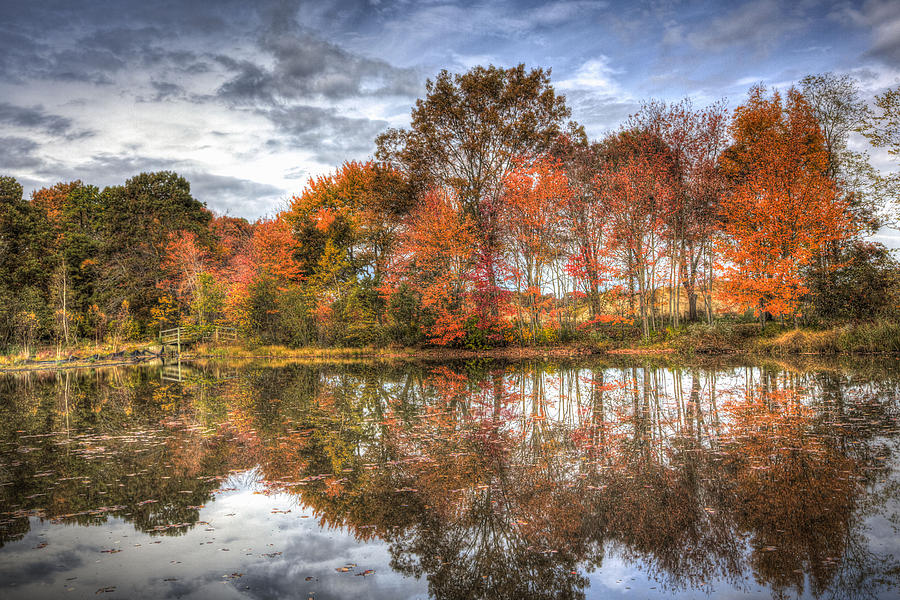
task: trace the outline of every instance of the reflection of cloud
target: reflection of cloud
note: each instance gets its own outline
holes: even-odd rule
[[[252,471],[232,477],[227,483],[239,483],[244,489],[219,496],[200,511],[200,519],[210,524],[192,527],[185,535],[174,537],[155,537],[134,530],[132,525],[113,517],[100,527],[55,525],[34,520],[32,531],[22,540],[4,546],[0,570],[0,580],[19,583],[15,587],[3,586],[4,600],[31,600],[54,599],[66,594],[66,587],[74,587],[73,597],[93,597],[97,589],[115,585],[118,598],[288,598],[313,596],[318,599],[362,597],[380,599],[424,597],[427,583],[402,577],[391,570],[388,548],[383,542],[359,543],[344,529],[320,529],[314,518],[300,518],[312,512],[295,505],[296,497],[284,494],[264,495],[255,493],[259,474]],[[355,562],[359,567],[348,573],[337,573],[336,568]],[[353,573],[374,568],[375,575],[357,578]],[[272,509],[293,508],[289,514],[271,514]],[[123,550],[117,554],[104,554],[99,551],[113,547]],[[44,539],[49,545],[40,551],[31,549]],[[243,573],[243,577],[228,578],[232,573]]]

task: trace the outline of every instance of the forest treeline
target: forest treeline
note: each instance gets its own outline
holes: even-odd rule
[[[785,93],[756,86],[733,112],[722,102],[696,108],[689,102],[646,101],[618,130],[590,141],[543,69],[516,68],[476,67],[463,74],[439,73],[413,107],[409,129],[391,129],[377,137],[375,158],[367,162],[348,162],[327,176],[316,177],[277,215],[253,221],[214,214],[191,195],[189,182],[173,172],[143,173],[105,190],[77,180],[37,190],[27,200],[14,177],[0,177],[0,348],[26,350],[44,342],[68,345],[148,338],[167,327],[231,325],[258,342],[290,345],[422,345],[481,347],[597,339],[630,334],[646,338],[696,322],[731,318],[799,324],[895,318],[900,310],[897,263],[886,248],[865,238],[896,216],[898,175],[883,175],[870,165],[868,154],[850,149],[853,134],[900,158],[900,88],[888,90],[867,107],[853,78],[829,73],[807,77]]]

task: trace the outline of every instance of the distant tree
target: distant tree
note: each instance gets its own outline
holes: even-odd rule
[[[347,162],[333,173],[310,180],[302,193],[292,198],[290,208],[280,216],[288,222],[297,241],[297,255],[306,283],[306,292],[315,311],[324,336],[320,341],[342,339],[350,326],[354,327],[353,340],[360,340],[359,327],[355,322],[361,314],[380,323],[384,307],[378,294],[362,292],[362,286],[372,291],[381,284],[396,235],[413,202],[410,188],[400,172],[388,166],[373,163]]]
[[[221,274],[215,271],[209,251],[199,243],[196,235],[191,232],[182,231],[171,233],[162,267],[163,271],[168,277],[159,285],[181,301],[183,313],[187,318],[183,323],[203,327],[215,324],[223,307],[223,289],[217,282],[222,279]]]
[[[464,341],[466,334],[466,322],[473,312],[470,295],[472,291],[472,273],[477,260],[477,233],[471,217],[461,208],[452,191],[436,189],[425,196],[410,217],[407,227],[399,241],[391,276],[386,287],[389,295],[401,293],[405,290],[414,290],[427,317],[423,326],[430,342],[439,345],[454,345]]]
[[[536,339],[538,329],[542,327],[541,320],[544,278],[550,263],[562,253],[562,210],[569,202],[570,191],[566,173],[559,162],[545,156],[531,159],[521,159],[507,175],[504,181],[504,193],[501,199],[501,215],[504,234],[514,268],[514,277],[519,295],[519,304],[525,303],[529,310],[529,325],[532,331],[531,339]]]
[[[860,95],[857,81],[847,74],[839,75],[828,73],[805,76],[800,82],[802,94],[812,110],[822,132],[828,167],[827,174],[839,183],[841,192],[846,195],[849,208],[856,222],[871,233],[878,229],[882,217],[880,209],[883,205],[883,197],[890,192],[886,187],[889,182],[870,165],[868,153],[851,150],[848,145],[851,134],[862,129],[871,115]]]
[[[847,74],[839,75],[830,72],[803,77],[800,82],[800,89],[821,129],[827,160],[827,174],[835,179],[841,175],[850,133],[859,128],[866,116],[866,105],[859,95],[857,81]]]
[[[376,280],[380,279],[397,230],[402,219],[409,211],[413,201],[408,186],[399,172],[391,168],[373,163],[347,162],[331,174],[311,179],[302,193],[292,198],[290,207],[282,217],[290,224],[299,243],[298,258],[303,265],[303,274],[308,277],[312,276],[328,241],[343,254],[354,276],[362,277],[367,275]]]
[[[813,268],[809,278],[810,302],[816,316],[827,319],[873,319],[897,315],[900,308],[900,266],[883,245],[856,240],[849,248],[841,263],[830,269]]]
[[[552,152],[561,162],[568,178],[569,195],[561,208],[566,229],[565,236],[568,247],[565,268],[573,283],[573,296],[587,298],[591,318],[597,317],[603,313],[602,300],[607,282],[611,279],[608,251],[610,216],[595,185],[595,178],[603,167],[603,153],[601,144],[588,142],[586,136],[563,135],[557,140]]]
[[[604,140],[604,151],[606,166],[596,179],[596,186],[610,217],[610,252],[614,253],[618,263],[620,276],[629,281],[629,287],[638,302],[637,312],[640,316],[644,337],[657,327],[656,295],[662,281],[667,222],[666,216],[671,213],[675,188],[672,156],[664,142],[658,135],[646,130],[624,130]]]
[[[875,110],[867,117],[862,129],[863,135],[867,137],[874,146],[885,149],[900,160],[900,87],[894,87],[875,97]]]
[[[875,100],[875,110],[868,115],[861,128],[861,133],[869,139],[870,143],[876,147],[885,149],[898,160],[900,166],[900,87],[894,87],[877,96]],[[888,196],[893,197],[896,212],[895,219],[900,218],[900,174],[893,173],[880,181],[880,189],[888,188]]]
[[[50,265],[47,261],[50,241],[49,231],[39,214],[22,196],[22,187],[13,177],[0,177],[0,347],[7,347],[18,338],[28,343],[34,339],[51,320],[46,301],[46,291],[49,286]],[[16,334],[23,331],[27,332],[25,338]]]
[[[202,245],[209,246],[211,242],[208,226],[212,216],[202,203],[191,197],[189,182],[174,172],[164,171],[153,173],[143,173],[128,180],[124,185],[104,189],[101,196],[104,243],[103,254],[102,293],[106,308],[110,312],[120,307],[123,300],[128,300],[130,313],[137,322],[144,324],[150,320],[150,310],[162,292],[159,285],[165,276],[162,267],[170,234],[177,231],[187,231],[195,234]]]
[[[673,325],[677,325],[681,311],[679,287],[683,287],[688,301],[688,320],[698,319],[698,301],[701,290],[705,290],[707,302],[707,317],[711,319],[711,295],[714,259],[713,253],[714,239],[719,227],[718,217],[719,201],[724,191],[725,183],[718,166],[718,160],[725,148],[727,137],[728,114],[722,101],[702,109],[694,109],[689,100],[669,104],[657,101],[645,103],[637,114],[630,118],[628,124],[630,128],[651,132],[665,145],[668,156],[668,176],[672,186],[670,203],[667,212],[665,233],[668,246],[669,268],[668,280],[670,311]]]
[[[98,277],[97,264],[101,241],[98,229],[98,217],[100,213],[99,192],[96,187],[84,185],[80,180],[35,190],[31,199],[31,206],[41,228],[46,231],[47,251],[45,259],[52,272],[47,301],[49,308],[54,312],[57,339],[67,344],[75,341],[87,323],[87,312],[94,298]]]

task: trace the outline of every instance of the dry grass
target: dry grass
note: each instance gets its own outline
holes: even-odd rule
[[[889,321],[873,322],[843,325],[824,330],[794,329],[770,338],[761,338],[755,341],[751,350],[759,353],[772,354],[847,354],[900,352],[900,323]]]

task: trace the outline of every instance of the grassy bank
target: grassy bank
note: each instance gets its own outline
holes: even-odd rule
[[[900,353],[900,323],[889,321],[851,323],[820,328],[789,328],[770,324],[762,331],[757,324],[741,323],[694,324],[670,336],[662,345],[684,354],[743,353],[772,356],[796,354],[821,354],[826,355],[884,353]]]
[[[680,329],[660,332],[653,340],[627,339],[592,342],[574,342],[556,345],[512,346],[481,350],[424,347],[290,348],[283,346],[199,346],[191,350],[190,356],[232,358],[284,358],[288,359],[367,358],[465,359],[475,357],[515,358],[568,357],[591,354],[612,354],[643,355],[673,353],[686,356],[706,354],[743,354],[769,356],[800,354],[840,355],[847,354],[900,353],[900,322],[882,321],[798,329],[771,324],[761,331],[757,323],[721,322],[710,325],[695,322]]]
[[[197,345],[184,352],[181,358],[315,360],[364,359],[412,359],[435,360],[483,358],[517,359],[540,358],[566,358],[592,354],[635,355],[652,355],[675,354],[683,357],[736,354],[776,357],[794,355],[846,355],[892,353],[900,354],[900,322],[882,321],[838,325],[825,328],[788,328],[770,324],[762,331],[756,323],[721,322],[711,325],[696,323],[679,329],[661,332],[651,341],[637,339],[588,343],[570,343],[561,345],[514,346],[482,350],[434,348],[372,347],[348,348],[290,347],[267,345]],[[87,345],[65,348],[44,348],[35,352],[0,355],[0,371],[70,368],[145,361],[160,348],[152,342],[122,344],[115,348],[108,345]]]

